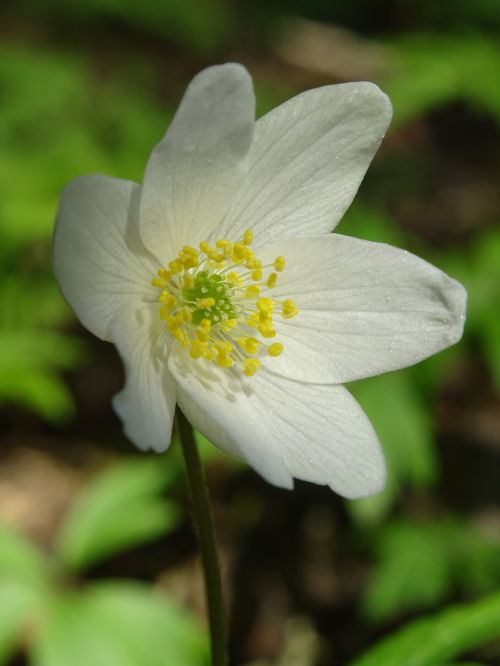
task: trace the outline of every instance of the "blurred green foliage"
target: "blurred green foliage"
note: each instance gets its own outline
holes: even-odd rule
[[[364,594],[363,609],[367,617],[377,622],[397,617],[402,613],[433,607],[445,601],[459,591],[466,597],[483,594],[500,586],[500,535],[490,534],[485,530],[458,517],[444,516],[425,521],[394,520],[373,535],[373,541],[378,561]]]
[[[385,90],[390,97],[395,110],[394,121],[396,125],[407,123],[454,100],[466,101],[474,109],[487,113],[500,123],[500,45],[497,38],[468,32],[463,34],[451,35],[419,33],[402,37],[387,44],[392,62],[389,72],[382,83]]]
[[[177,506],[160,495],[172,480],[163,463],[150,459],[131,458],[111,466],[89,482],[67,514],[56,540],[54,551],[50,557],[11,528],[0,524],[0,664],[6,664],[11,656],[22,648],[30,654],[30,662],[36,666],[58,666],[100,664],[112,666],[184,666],[188,664],[203,666],[208,663],[207,641],[203,631],[191,617],[163,594],[158,593],[145,583],[114,580],[83,583],[75,574],[124,549],[164,535],[174,528],[178,514]]]
[[[454,657],[500,635],[500,628],[498,620],[500,613],[500,593],[495,593],[478,602],[450,608],[438,615],[418,620],[385,639],[360,658],[352,662],[351,666],[415,666],[445,666]]]

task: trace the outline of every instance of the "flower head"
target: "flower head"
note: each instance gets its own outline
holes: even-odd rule
[[[115,342],[126,366],[126,385],[113,401],[128,436],[140,448],[162,451],[168,446],[176,401],[194,426],[222,450],[244,459],[272,483],[291,488],[294,477],[326,485],[349,498],[377,492],[384,482],[384,464],[377,438],[366,416],[342,383],[410,365],[459,340],[463,327],[466,295],[461,285],[418,257],[389,246],[330,233],[349,206],[391,119],[389,99],[373,84],[365,82],[327,86],[300,94],[255,122],[251,78],[242,66],[231,64],[205,69],[191,82],[167,134],[150,155],[142,185],[99,175],[77,178],[63,192],[54,238],[54,269],[62,291],[84,325],[98,337]]]

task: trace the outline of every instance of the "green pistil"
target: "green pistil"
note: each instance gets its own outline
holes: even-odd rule
[[[182,294],[183,300],[192,310],[192,324],[199,325],[203,318],[209,319],[213,325],[227,319],[233,319],[237,317],[236,311],[231,301],[231,296],[232,288],[219,274],[212,274],[207,271],[200,271],[194,277],[194,286],[191,288],[182,288]],[[200,310],[196,308],[196,302],[205,298],[213,298],[215,303],[212,307]]]

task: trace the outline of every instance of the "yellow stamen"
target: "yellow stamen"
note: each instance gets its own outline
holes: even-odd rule
[[[258,359],[254,358],[249,358],[244,360],[243,367],[243,374],[249,377],[253,376],[260,366],[262,362]]]
[[[273,312],[275,308],[275,304],[273,300],[267,297],[259,298],[257,302],[257,307],[260,312],[269,314]]]
[[[243,349],[248,353],[253,355],[257,353],[259,345],[259,341],[255,338],[251,337],[238,338],[238,342]]]
[[[281,301],[275,299],[272,291],[276,286],[279,272],[285,269],[285,258],[280,256],[275,258],[272,271],[263,279],[264,267],[261,260],[256,257],[252,249],[253,231],[247,228],[240,241],[234,243],[224,238],[215,240],[213,245],[205,240],[199,243],[198,248],[185,244],[166,267],[160,267],[150,283],[159,289],[159,315],[170,335],[187,349],[191,359],[214,363],[221,368],[230,368],[237,363],[245,376],[252,377],[261,365],[260,350],[265,351],[271,358],[283,354],[284,346],[279,341],[269,344],[265,341],[276,336],[273,320],[277,310],[285,320],[295,316],[300,312],[291,298]]]
[[[278,342],[277,342],[270,345],[267,350],[269,355],[275,357],[280,356],[283,351],[284,348],[282,344]]]
[[[277,282],[277,273],[273,272],[269,276],[266,283],[266,286],[271,289],[275,287]]]
[[[277,256],[274,262],[274,267],[276,271],[280,272],[284,270],[286,262],[285,263],[285,258],[282,256]]]
[[[215,304],[215,299],[211,297],[206,297],[208,298],[203,298],[198,300],[196,303],[196,308],[199,309],[205,309],[213,307]]]
[[[286,319],[292,318],[297,315],[300,311],[296,308],[294,300],[288,299],[282,302],[282,316]]]

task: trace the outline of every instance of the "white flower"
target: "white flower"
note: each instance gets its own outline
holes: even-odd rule
[[[327,86],[302,93],[255,122],[251,79],[243,66],[229,64],[206,69],[192,80],[166,136],[153,151],[146,168],[143,185],[99,175],[78,178],[68,185],[62,196],[54,240],[54,269],[63,293],[84,325],[98,337],[115,342],[126,366],[126,385],[113,401],[128,436],[139,448],[163,451],[169,444],[176,401],[192,424],[222,450],[244,459],[270,482],[292,488],[294,477],[326,485],[348,498],[377,492],[384,483],[384,462],[373,428],[343,383],[410,365],[456,342],[462,333],[466,295],[461,285],[421,259],[392,247],[329,233],[346,211],[386,130],[392,113],[388,98],[373,84],[364,82]]]

